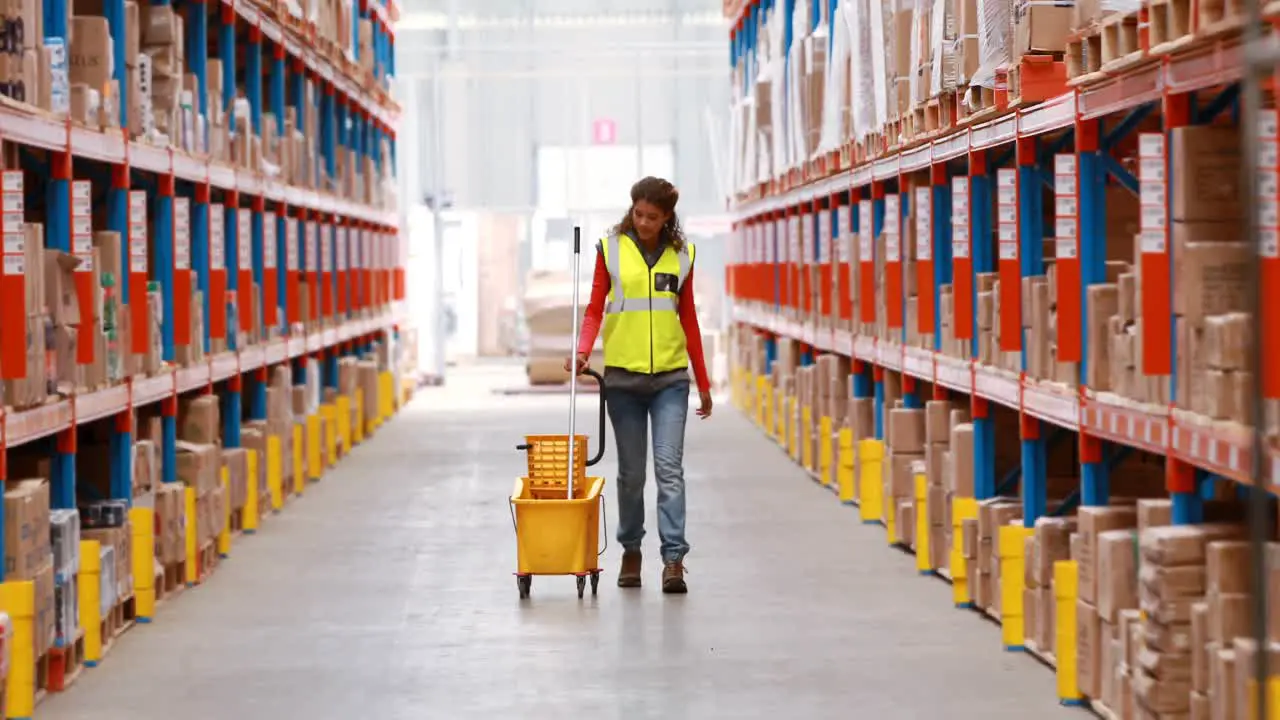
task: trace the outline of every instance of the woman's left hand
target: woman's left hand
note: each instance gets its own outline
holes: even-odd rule
[[[713,404],[712,396],[710,392],[699,392],[700,406],[697,411],[698,416],[705,419],[711,416]]]

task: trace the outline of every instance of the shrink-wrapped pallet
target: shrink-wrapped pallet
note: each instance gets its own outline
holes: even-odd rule
[[[1078,0],[1074,3],[1072,29],[1073,31],[1087,29],[1097,25],[1106,16],[1115,13],[1123,14],[1136,13],[1141,5],[1140,0]]]
[[[996,71],[1007,65],[1010,59],[1010,54],[1012,23],[1011,0],[977,0],[979,47],[980,58],[979,65],[969,84],[990,88],[995,88]]]
[[[877,52],[876,48],[883,48],[883,30],[880,24],[878,8],[873,14],[867,0],[850,0],[838,6],[849,36],[850,48],[850,88],[851,138],[859,143],[885,123],[884,93],[884,52]]]

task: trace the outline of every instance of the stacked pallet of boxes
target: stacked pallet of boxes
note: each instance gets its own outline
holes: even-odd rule
[[[203,395],[183,400],[179,405],[177,471],[178,481],[195,493],[195,511],[193,528],[187,527],[186,532],[194,532],[197,561],[201,577],[212,568],[206,565],[213,555],[213,543],[225,525],[226,505],[230,498],[221,481],[222,456],[221,441],[222,429],[218,396]]]
[[[917,512],[925,508],[917,508],[916,473],[925,473],[925,411],[921,409],[898,407],[890,411],[886,428],[886,443],[889,450],[884,496],[887,502],[886,513],[894,513],[896,539],[906,546],[914,548],[921,539],[917,535]]]

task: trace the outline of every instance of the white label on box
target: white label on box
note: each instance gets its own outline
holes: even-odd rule
[[[1280,257],[1280,230],[1273,228],[1265,228],[1260,231],[1260,240],[1259,253],[1262,257],[1273,258]]]
[[[1271,140],[1258,142],[1258,151],[1257,166],[1263,168],[1275,168],[1280,162],[1280,146],[1275,139]]]
[[[898,195],[894,194],[885,195],[884,202],[884,215],[883,228],[884,232],[898,233],[900,229],[901,217],[901,208]]]
[[[1055,199],[1055,214],[1059,217],[1067,216],[1074,217],[1078,215],[1077,199],[1073,196],[1060,196]]]
[[[1139,172],[1138,179],[1142,182],[1158,182],[1163,183],[1166,179],[1166,164],[1163,156],[1153,158],[1141,158],[1139,161]]]
[[[92,203],[90,199],[86,198],[76,198],[72,200],[72,213],[73,217],[91,219],[92,213]]]
[[[24,190],[23,172],[19,170],[11,170],[0,173],[0,191],[6,193],[17,193],[21,194]]]
[[[191,266],[191,243],[189,205],[189,199],[180,197],[173,199],[174,223],[175,269],[189,270]]]
[[[1016,207],[1017,201],[1017,196],[1015,188],[1005,188],[1003,187],[998,189],[997,198],[997,206],[1003,208],[1012,208]]]
[[[1015,248],[1018,237],[1018,233],[1015,225],[1001,223],[997,229],[997,237],[1000,242],[1011,242],[1015,243]]]
[[[968,259],[970,256],[970,246],[969,229],[967,224],[958,224],[953,227],[953,251],[954,257]]]
[[[274,215],[268,215],[264,217],[263,230],[263,252],[264,268],[268,270],[273,270],[277,269],[277,258],[278,254],[276,228],[277,220]]]
[[[326,225],[319,228],[319,238],[317,242],[321,271],[327,273],[331,271],[331,254],[329,250],[330,242],[328,241],[332,238],[331,226]]]
[[[22,214],[9,214],[7,213],[2,215],[2,220],[0,220],[0,231],[6,234],[22,234],[24,231],[24,223]]]
[[[1069,239],[1074,245],[1078,229],[1078,219],[1074,217],[1059,217],[1055,219],[1055,235],[1059,238]]]
[[[1076,157],[1074,154],[1063,153],[1054,155],[1054,171],[1055,175],[1064,176],[1074,176],[1076,172]]]
[[[210,259],[210,270],[226,270],[225,256],[226,252],[225,243],[225,223],[221,205],[210,205],[209,223],[210,227],[209,237]]]
[[[74,236],[92,236],[92,219],[89,217],[83,217],[77,216],[72,218],[72,232]]]
[[[1016,192],[1017,184],[1017,173],[1016,169],[1010,168],[1002,168],[997,171],[997,186],[1000,188],[1014,189]]]
[[[999,259],[1006,261],[1018,261],[1018,243],[1014,240],[1001,239],[999,243]]]
[[[82,253],[91,252],[92,248],[92,235],[73,235],[72,240],[72,253]]]
[[[886,260],[889,262],[896,262],[900,261],[901,254],[900,247],[900,238],[895,234],[885,233]]]
[[[817,234],[818,244],[817,260],[819,264],[825,265],[830,263],[832,255],[831,248],[832,233],[831,220],[831,213],[827,209],[819,212],[817,216],[818,230]]]
[[[835,231],[837,235],[846,235],[852,231],[852,215],[853,209],[851,205],[843,205],[838,208],[836,218],[837,227]]]
[[[252,270],[252,212],[247,209],[239,209],[237,217],[237,227],[238,271],[244,271]]]
[[[131,190],[129,193],[129,214],[130,222],[146,224],[147,219],[147,197],[145,191],[137,190]]]
[[[952,179],[952,210],[953,216],[957,214],[967,214],[969,209],[969,182],[967,177],[956,177]]]
[[[148,264],[146,256],[134,256],[130,258],[130,271],[133,273],[140,273],[145,274],[148,270]]]
[[[3,237],[3,252],[6,254],[25,254],[25,234],[21,232],[17,233],[5,233]]]
[[[1167,245],[1166,235],[1163,230],[1155,230],[1143,229],[1140,233],[1140,245],[1142,253],[1164,253]]]
[[[1074,197],[1076,194],[1076,179],[1074,175],[1054,175],[1054,191],[1059,196],[1070,196]]]
[[[85,180],[74,180],[71,184],[71,197],[73,205],[79,201],[90,201],[92,196],[91,189],[91,181]]]
[[[337,228],[336,243],[336,263],[338,271],[343,272],[348,269],[348,230],[345,226]]]
[[[1261,199],[1259,203],[1259,224],[1263,227],[1275,227],[1280,226],[1280,205],[1275,197]]]
[[[1280,193],[1280,183],[1277,179],[1277,171],[1273,169],[1259,169],[1257,172],[1259,196],[1263,198],[1273,197]]]
[[[1165,137],[1163,133],[1155,132],[1139,133],[1139,157],[1144,158],[1158,158],[1163,159],[1165,152]]]
[[[25,257],[22,255],[4,255],[4,275],[25,275]]]
[[[318,259],[317,234],[316,223],[309,221],[305,227],[306,259],[306,270],[309,272],[314,272],[318,270],[319,266]]]
[[[1016,224],[1017,220],[1017,211],[1016,206],[1006,205],[997,206],[997,222],[1003,224]]]
[[[1142,206],[1140,213],[1140,228],[1144,230],[1162,230],[1166,227],[1167,215],[1167,207],[1163,205],[1158,206]]]
[[[24,198],[21,194],[11,193],[4,193],[0,205],[0,211],[7,213],[11,213],[20,214],[25,212]]]
[[[93,256],[92,252],[77,252],[76,256],[81,263],[76,268],[76,273],[87,273],[95,271],[93,260]]]
[[[1154,182],[1144,181],[1140,183],[1139,190],[1140,204],[1147,206],[1160,206],[1162,209],[1165,205],[1166,189],[1166,184],[1162,182]]]
[[[285,239],[286,270],[291,271],[297,271],[299,268],[299,253],[297,233],[298,226],[296,220],[292,218],[286,218],[285,229],[286,227]]]
[[[1077,243],[1074,237],[1065,237],[1060,235],[1055,242],[1057,259],[1073,259],[1077,257]]]

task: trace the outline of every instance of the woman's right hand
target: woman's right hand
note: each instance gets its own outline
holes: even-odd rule
[[[580,353],[576,355],[577,367],[576,374],[580,374],[589,368],[589,355]],[[576,357],[571,356],[565,360],[563,367],[566,372],[573,372],[572,366]]]

